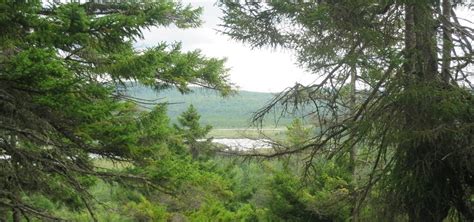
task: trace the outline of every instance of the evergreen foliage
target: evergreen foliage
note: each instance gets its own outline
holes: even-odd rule
[[[140,51],[133,48],[133,41],[143,37],[141,30],[152,27],[175,25],[181,28],[197,27],[200,23],[199,16],[200,10],[171,1],[157,1],[133,2],[123,1],[101,4],[93,1],[84,3],[43,3],[39,1],[1,1],[0,6],[0,140],[0,182],[0,215],[11,215],[12,221],[18,221],[23,217],[33,216],[48,220],[58,219],[54,212],[44,211],[38,203],[28,201],[29,197],[38,196],[68,206],[71,210],[87,209],[92,219],[97,220],[92,203],[94,198],[87,189],[100,179],[110,182],[136,182],[134,186],[153,189],[168,193],[180,186],[184,179],[193,178],[192,166],[186,163],[184,146],[169,124],[164,107],[158,106],[150,113],[141,113],[136,106],[137,98],[129,97],[121,91],[126,81],[133,81],[159,89],[171,86],[177,87],[182,92],[189,91],[188,84],[196,84],[218,90],[226,96],[231,90],[223,60],[202,56],[199,51],[181,52],[179,44],[163,44]],[[90,156],[96,156],[110,160],[129,163],[127,170],[104,169],[96,166]],[[145,201],[130,208],[137,209],[150,204]]]
[[[365,173],[367,166],[354,173],[354,178],[358,174],[364,182],[353,190],[352,220],[357,221],[365,206],[364,202],[378,184],[382,194],[378,197],[387,199],[381,207],[388,212],[385,219],[406,218],[411,221],[441,221],[454,211],[462,220],[474,220],[474,214],[472,198],[474,172],[472,167],[474,162],[473,135],[473,92],[471,83],[472,75],[474,29],[460,23],[455,11],[456,7],[465,7],[472,11],[472,5],[466,1],[432,0],[377,1],[370,0],[350,1],[322,1],[314,2],[272,1],[263,3],[252,1],[243,2],[221,1],[224,13],[222,32],[253,47],[273,47],[293,50],[300,65],[318,76],[317,83],[306,86],[298,85],[277,95],[273,101],[257,113],[254,119],[258,121],[276,106],[284,106],[289,110],[310,107],[319,127],[308,145],[291,149],[278,149],[276,153],[250,154],[254,156],[267,156],[272,157],[301,152],[308,153],[310,160],[319,155],[342,158],[349,152],[353,158],[358,151],[354,149],[361,146],[369,150],[370,171]],[[351,99],[346,99],[348,85],[351,89]],[[306,169],[312,169],[313,162],[308,160]]]
[[[213,127],[208,125],[201,127],[199,121],[201,116],[197,112],[192,103],[187,110],[181,114],[178,118],[179,126],[175,124],[175,127],[180,134],[184,137],[185,141],[188,146],[190,151],[193,158],[194,159],[198,158],[200,153],[206,152],[210,152],[211,142],[208,138],[206,141],[197,141],[200,139],[204,139]]]
[[[218,152],[210,140],[203,140],[212,128],[208,124],[201,125],[201,109],[192,105],[174,114],[181,113],[176,122],[170,121],[168,107],[156,98],[144,97],[129,92],[142,88],[160,90],[172,88],[199,102],[190,85],[215,90],[223,96],[232,94],[223,60],[203,56],[199,51],[183,52],[180,44],[163,43],[140,51],[133,48],[133,42],[142,37],[142,29],[174,25],[180,28],[198,27],[200,10],[169,0],[136,2],[132,1],[51,3],[35,1],[0,1],[0,221],[51,221],[58,220],[87,221],[406,221],[474,221],[474,149],[473,145],[474,97],[471,83],[474,30],[460,22],[455,7],[473,6],[461,1],[434,0],[266,1],[220,1],[224,14],[222,32],[253,47],[273,47],[293,50],[300,65],[319,76],[317,83],[306,86],[300,84],[275,96],[267,105],[255,113],[255,120],[263,124],[268,113],[287,115],[281,122],[288,124],[285,138],[271,142],[274,149],[234,153]],[[244,104],[247,108],[271,95],[242,92],[253,101],[234,100],[225,104]],[[296,112],[304,116],[310,128],[300,119],[290,120]],[[248,161],[247,157],[272,158]],[[234,115],[240,121],[246,117]]]

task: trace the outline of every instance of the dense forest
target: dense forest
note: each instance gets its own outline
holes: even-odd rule
[[[136,48],[134,43],[144,37],[143,31],[155,27],[189,29],[201,26],[201,9],[172,0],[151,1],[0,1],[0,221],[430,221],[474,221],[474,119],[473,60],[474,20],[457,16],[459,10],[473,11],[471,1],[422,0],[216,1],[223,14],[220,20],[220,33],[251,48],[276,48],[286,50],[296,57],[297,65],[314,74],[315,81],[307,85],[299,84],[274,94],[239,91],[234,88],[225,59],[209,57],[198,50],[185,51],[181,44],[164,42],[148,48]],[[273,148],[236,151],[215,143],[209,135],[213,128],[268,127],[276,118],[283,131],[278,135],[260,134]]]

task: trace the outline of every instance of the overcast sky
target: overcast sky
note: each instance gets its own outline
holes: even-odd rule
[[[195,6],[203,7],[202,19],[204,23],[200,28],[183,30],[172,27],[165,28],[161,27],[152,29],[144,32],[145,39],[140,41],[135,45],[139,48],[153,46],[163,41],[170,42],[178,41],[182,42],[183,50],[189,50],[200,49],[204,55],[211,57],[227,58],[226,66],[229,68],[230,80],[243,90],[265,92],[277,92],[295,84],[296,82],[309,83],[314,77],[295,65],[295,60],[290,52],[286,52],[267,49],[252,49],[247,45],[232,40],[228,37],[221,34],[215,30],[219,29],[220,18],[222,14],[219,8],[214,4],[215,0],[200,0],[188,1],[182,2],[188,2]]]
[[[223,58],[227,58],[226,66],[231,69],[229,72],[231,81],[243,90],[265,92],[277,92],[281,91],[287,87],[293,86],[296,82],[307,84],[313,82],[317,77],[306,72],[295,64],[295,60],[289,51],[280,51],[269,49],[252,49],[247,45],[232,40],[228,37],[218,33],[220,21],[222,14],[220,9],[215,4],[216,0],[183,0],[184,3],[189,3],[194,6],[203,8],[203,13],[201,17],[204,23],[200,28],[182,30],[174,27],[170,27],[166,28],[162,27],[144,31],[145,39],[141,40],[136,43],[136,47],[141,48],[153,46],[161,42],[182,42],[183,50],[191,50],[200,49],[205,56]],[[465,9],[456,9],[458,16],[469,19],[473,16],[473,12]],[[460,22],[472,27],[472,24],[468,24],[464,21]]]

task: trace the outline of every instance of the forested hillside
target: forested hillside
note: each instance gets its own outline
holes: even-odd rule
[[[132,96],[142,99],[151,100],[162,103],[170,103],[167,107],[169,116],[172,122],[176,122],[176,118],[192,104],[197,109],[201,116],[201,123],[210,125],[216,128],[247,128],[252,126],[251,119],[252,115],[272,100],[275,94],[269,93],[242,91],[238,91],[234,94],[227,97],[223,97],[211,89],[196,87],[191,87],[192,93],[183,94],[174,88],[156,91],[148,87],[133,85],[126,88]],[[294,117],[298,117],[298,113],[281,118],[278,112],[273,115],[269,115],[264,121],[264,127],[268,128],[279,127],[283,127],[290,123]],[[151,105],[142,105],[146,107],[151,107]]]

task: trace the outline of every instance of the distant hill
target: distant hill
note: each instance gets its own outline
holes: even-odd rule
[[[190,104],[194,105],[201,115],[201,123],[211,125],[215,128],[245,128],[250,126],[250,120],[253,113],[264,106],[273,98],[274,94],[270,93],[239,91],[236,95],[224,98],[214,91],[208,89],[196,87],[192,88],[194,92],[182,95],[177,89],[168,89],[157,92],[149,88],[141,86],[128,87],[129,94],[135,97],[143,99],[156,99],[160,98],[159,102],[167,102],[171,103],[168,107],[168,113],[173,123],[176,122],[177,116],[184,112]],[[291,122],[292,118],[283,118],[279,120],[278,125],[276,125],[276,118],[270,114],[264,122],[264,127],[269,127],[284,126]]]

